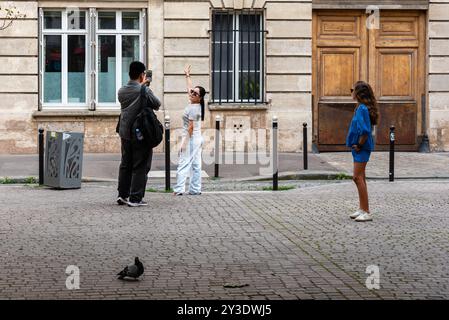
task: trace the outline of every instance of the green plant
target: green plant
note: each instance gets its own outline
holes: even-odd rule
[[[347,180],[352,179],[352,177],[344,173],[340,173],[336,175],[334,179],[337,180]]]
[[[16,182],[12,179],[8,177],[3,177],[5,178],[0,179],[0,184],[12,184]]]
[[[285,191],[294,189],[297,187],[290,185],[284,185],[282,186],[278,186],[278,191]],[[273,187],[271,186],[266,186],[268,187],[263,187],[262,190],[265,191],[273,191]]]
[[[25,183],[28,184],[37,184],[38,182],[38,180],[34,177],[30,177],[32,176],[25,178]]]
[[[258,99],[260,89],[260,85],[253,80],[244,80],[242,84],[241,92],[240,92],[242,100],[243,99]]]
[[[161,190],[153,188],[149,188],[145,190],[148,192],[155,193],[173,193],[173,189],[170,188],[169,190]]]

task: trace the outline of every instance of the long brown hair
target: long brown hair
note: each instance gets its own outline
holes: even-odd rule
[[[206,90],[202,87],[200,86],[196,86],[196,88],[198,88],[200,93],[200,97],[201,113],[201,120],[204,121],[205,111],[205,103],[204,98],[206,94]]]
[[[376,126],[379,122],[379,114],[376,97],[375,96],[372,87],[367,83],[363,81],[357,81],[354,86],[354,93],[357,100],[359,104],[363,104],[367,106],[369,112],[371,124]]]

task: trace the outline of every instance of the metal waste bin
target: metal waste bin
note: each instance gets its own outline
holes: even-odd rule
[[[83,144],[84,134],[75,132],[65,132],[47,131],[46,139],[45,158],[44,184],[48,186],[63,189],[81,188],[83,149]]]

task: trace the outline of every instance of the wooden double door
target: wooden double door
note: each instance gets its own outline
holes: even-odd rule
[[[379,28],[367,28],[367,20],[371,19],[364,11],[352,10],[336,10],[330,11],[318,10],[313,12],[313,103],[314,143],[319,151],[334,151],[349,150],[344,146],[347,132],[356,104],[352,99],[350,89],[356,81],[363,80],[371,83],[376,96],[381,117],[380,122],[376,129],[376,150],[386,150],[389,146],[389,127],[393,124],[396,128],[396,144],[398,150],[413,151],[418,150],[421,127],[422,107],[426,90],[425,62],[426,52],[426,16],[424,11],[381,11]]]

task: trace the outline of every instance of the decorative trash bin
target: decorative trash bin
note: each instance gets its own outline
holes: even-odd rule
[[[83,142],[84,134],[75,132],[63,132],[47,131],[46,139],[45,158],[44,183],[45,185],[62,189],[81,188],[83,151]]]

